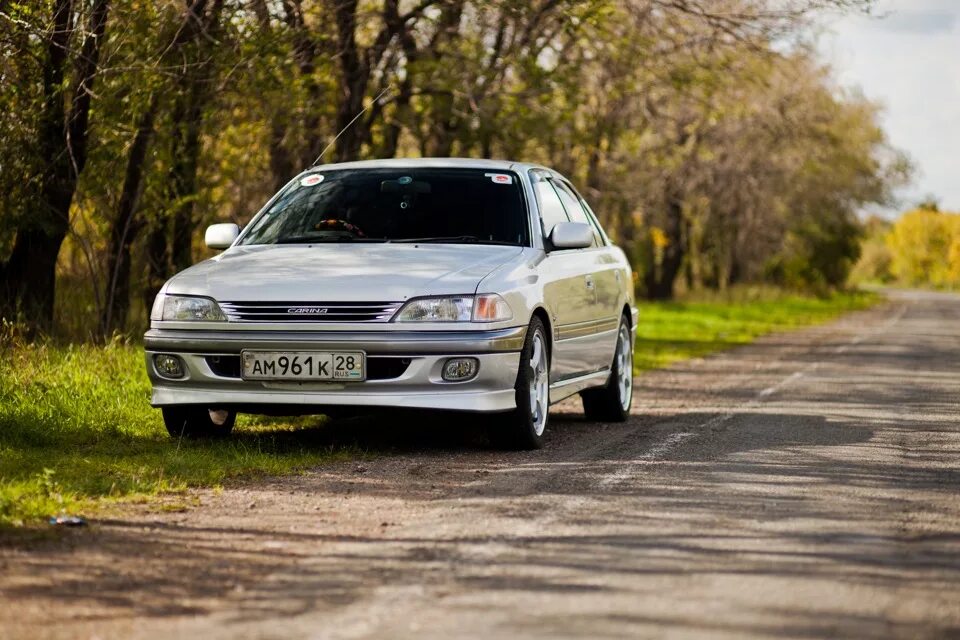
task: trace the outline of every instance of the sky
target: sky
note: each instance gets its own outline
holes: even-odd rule
[[[902,207],[908,207],[932,195],[944,210],[960,211],[960,0],[878,0],[872,17],[849,14],[829,19],[819,43],[822,56],[834,67],[836,76],[842,85],[860,89],[867,97],[880,103],[884,108],[882,123],[893,145],[907,153],[916,167],[912,184],[898,193]]]

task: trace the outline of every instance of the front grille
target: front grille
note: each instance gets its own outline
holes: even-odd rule
[[[406,357],[367,356],[366,360],[367,372],[367,380],[385,380],[397,378],[403,375],[411,363],[411,359]],[[241,357],[236,355],[213,355],[204,357],[213,374],[221,377],[236,378],[241,378]]]
[[[233,301],[219,303],[221,308],[231,322],[292,322],[315,323],[388,322],[401,306],[402,302],[258,302]]]

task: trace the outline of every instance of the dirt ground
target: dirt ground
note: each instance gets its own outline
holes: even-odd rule
[[[330,438],[358,443],[371,451],[371,458],[317,469],[306,474],[197,493],[199,506],[182,513],[152,513],[137,507],[58,540],[0,546],[0,638],[285,638],[610,637],[960,638],[960,297],[901,292],[887,305],[822,327],[769,337],[752,345],[645,375],[637,380],[633,417],[628,424],[592,424],[581,420],[578,401],[557,406],[546,449],[518,454],[485,447],[476,427],[447,419],[427,425],[400,425],[384,419],[339,424]]]

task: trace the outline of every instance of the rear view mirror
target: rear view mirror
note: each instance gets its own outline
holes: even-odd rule
[[[381,182],[381,192],[386,193],[413,193],[418,194],[431,193],[432,189],[430,182],[420,181],[415,181],[408,177],[403,177],[396,180],[386,180]]]
[[[213,224],[207,228],[205,234],[205,243],[207,247],[219,250],[229,248],[239,235],[240,230],[237,224],[231,223]]]
[[[589,224],[576,222],[562,222],[555,225],[550,234],[549,238],[553,247],[557,249],[574,249],[587,248],[592,246],[594,238],[592,229]]]

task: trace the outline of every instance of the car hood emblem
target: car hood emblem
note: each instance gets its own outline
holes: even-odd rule
[[[313,307],[294,307],[286,309],[288,314],[315,314],[320,315],[328,313],[328,308]]]

